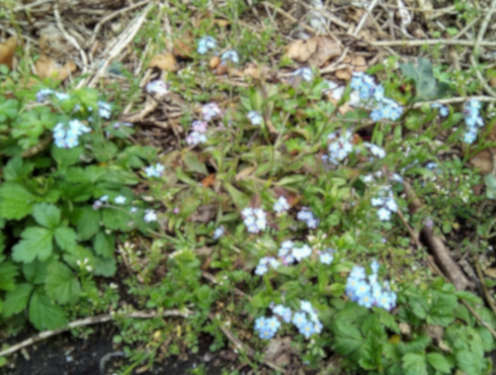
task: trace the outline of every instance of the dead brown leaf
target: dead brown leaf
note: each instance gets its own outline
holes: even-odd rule
[[[11,37],[3,43],[0,43],[0,65],[4,64],[5,65],[9,67],[9,69],[12,69],[13,59],[13,58],[17,44],[17,40],[16,37]]]
[[[337,79],[343,80],[347,81],[351,79],[352,75],[352,73],[350,69],[349,68],[345,68],[343,69],[337,70],[334,74]]]
[[[189,58],[192,56],[194,43],[192,38],[190,36],[186,36],[185,38],[179,39],[174,40],[173,45],[173,51],[174,55],[183,58]]]
[[[74,62],[70,61],[67,62],[62,66],[53,59],[47,56],[42,55],[38,59],[35,64],[35,74],[42,78],[52,78],[57,79],[62,81],[66,79],[72,73],[77,69],[77,67]]]
[[[216,179],[216,177],[215,173],[213,173],[204,178],[201,182],[204,187],[209,187],[213,185]]]
[[[151,61],[149,65],[150,68],[156,67],[163,71],[170,72],[174,72],[178,70],[178,67],[175,56],[172,53],[168,52],[164,52],[166,53],[159,54],[154,56]]]
[[[488,150],[483,150],[474,156],[470,159],[470,163],[473,167],[478,169],[482,174],[486,174],[490,173],[493,169],[493,160],[491,152]]]
[[[220,27],[226,27],[230,25],[232,23],[228,20],[224,19],[215,19],[214,22],[216,24]]]
[[[221,62],[221,60],[219,56],[214,56],[210,59],[209,63],[209,67],[212,69],[214,69],[218,67]]]
[[[339,56],[341,53],[341,46],[336,42],[330,38],[322,36],[318,36],[305,40],[296,40],[287,45],[286,56],[300,63],[309,63],[310,65],[320,67],[332,58]]]

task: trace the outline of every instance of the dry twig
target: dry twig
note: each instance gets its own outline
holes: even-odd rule
[[[120,317],[138,319],[147,319],[161,317],[180,317],[185,318],[192,314],[187,310],[182,311],[178,310],[168,310],[163,312],[151,312],[137,311],[122,315],[112,314],[99,315],[78,320],[71,322],[65,327],[54,330],[44,331],[37,334],[0,352],[0,357],[9,355],[19,350],[69,330],[90,325],[98,324],[108,322]]]

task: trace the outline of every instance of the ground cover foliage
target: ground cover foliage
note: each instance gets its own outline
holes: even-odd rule
[[[6,0],[0,12],[0,145],[0,319],[2,340],[11,338],[29,326],[41,331],[70,327],[73,334],[85,337],[95,329],[86,325],[112,321],[120,331],[112,340],[127,355],[121,374],[147,371],[168,356],[195,353],[206,343],[213,353],[229,348],[236,353],[235,365],[224,373],[413,374],[491,374],[495,332],[494,200],[496,193],[494,170],[494,47],[491,19],[496,3],[405,1],[392,2],[198,1],[17,2]],[[8,369],[11,352],[6,344],[0,350],[0,363]],[[208,369],[201,366],[191,371],[200,374]]]

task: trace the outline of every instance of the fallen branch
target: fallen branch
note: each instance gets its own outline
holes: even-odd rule
[[[151,312],[137,311],[122,315],[116,314],[109,314],[94,316],[74,321],[62,328],[54,330],[44,331],[37,334],[0,352],[0,357],[9,355],[19,350],[69,330],[72,329],[86,326],[108,322],[117,318],[123,318],[146,319],[161,317],[180,317],[187,318],[191,313],[187,310],[182,311],[178,310],[169,310],[162,312]]]
[[[473,46],[476,44],[476,40],[470,40],[448,39],[413,39],[411,40],[387,40],[367,42],[369,44],[376,47],[409,47],[413,46],[434,45],[440,44],[443,45],[452,45],[469,46]],[[492,47],[496,47],[496,42],[484,41],[480,41],[480,46]]]
[[[446,247],[441,239],[434,234],[434,227],[432,219],[427,219],[424,223],[421,233],[423,234],[429,247],[433,254],[435,259],[441,270],[455,286],[459,290],[463,290],[472,284],[465,276],[457,264],[452,258],[450,252]],[[404,185],[406,195],[412,206],[412,211],[416,211],[422,207],[422,202],[419,200],[410,184],[403,180],[403,187]]]

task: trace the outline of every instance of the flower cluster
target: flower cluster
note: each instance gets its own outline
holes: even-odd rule
[[[354,73],[353,74],[350,87],[358,93],[360,98],[366,105],[372,109],[370,116],[371,119],[376,122],[384,119],[396,120],[403,114],[403,108],[392,99],[385,97],[384,92],[384,86],[375,83],[372,77],[362,72]]]
[[[145,168],[145,172],[146,176],[150,178],[155,177],[161,177],[165,169],[163,165],[159,163],[154,164],[156,165],[152,165]]]
[[[54,141],[56,146],[60,148],[71,148],[75,147],[79,145],[79,138],[82,134],[90,132],[91,129],[82,123],[80,120],[75,119],[70,121],[67,123],[59,123],[54,127],[53,132]]]
[[[220,117],[221,113],[222,113],[220,109],[216,103],[212,102],[204,105],[203,106],[201,110],[202,117],[204,121],[210,121],[215,118]]]
[[[262,208],[256,208],[248,207],[244,209],[243,208],[242,213],[243,219],[249,233],[258,233],[261,231],[265,230],[267,223],[266,218],[266,214]]]
[[[464,142],[468,144],[472,144],[477,137],[478,132],[479,128],[483,127],[484,123],[482,118],[480,115],[481,104],[480,101],[472,99],[466,103],[464,109],[465,119],[465,123],[467,127],[467,130],[464,135]]]
[[[98,113],[100,117],[105,119],[109,119],[111,118],[112,106],[111,104],[103,101],[99,101],[97,102],[98,108]]]
[[[259,112],[253,110],[248,112],[247,117],[251,124],[254,125],[261,125],[263,121],[263,119]]]
[[[280,196],[273,206],[273,210],[277,213],[279,213],[286,212],[290,207],[289,203],[285,197],[284,196]]]
[[[329,154],[324,156],[323,160],[331,163],[335,165],[339,164],[342,161],[352,152],[353,148],[353,142],[352,144],[353,137],[351,131],[347,130],[340,134],[337,132],[332,133],[328,135],[328,139],[330,142],[328,149]]]
[[[192,132],[187,136],[186,141],[188,145],[195,146],[201,143],[205,143],[207,139],[206,134],[205,135],[207,128],[207,124],[205,121],[195,120],[192,124]]]
[[[231,62],[235,64],[239,63],[239,58],[238,53],[234,50],[228,50],[224,52],[221,57],[221,61],[225,64],[229,62]]]
[[[265,339],[267,340],[273,338],[276,333],[280,327],[280,322],[275,316],[267,318],[265,317],[260,317],[256,319],[255,324],[255,330],[258,334],[261,339]]]
[[[214,49],[217,47],[217,43],[216,39],[210,36],[203,36],[198,42],[197,52],[200,54],[204,54],[210,50]]]
[[[307,339],[314,334],[318,334],[321,332],[323,327],[314,309],[310,302],[306,301],[300,301],[300,311],[294,313],[292,319],[293,324],[297,327],[298,331]]]
[[[293,313],[290,308],[280,304],[271,304],[271,310],[275,316],[269,317],[260,317],[255,320],[255,330],[261,339],[272,339],[280,328],[281,323],[277,317],[279,317],[284,323],[293,323],[300,333],[308,340],[312,335],[321,333],[323,326],[319,319],[315,310],[310,302],[302,300],[300,303],[300,310]]]
[[[354,266],[348,277],[345,290],[348,297],[353,301],[364,307],[369,308],[376,306],[388,310],[393,309],[396,305],[396,294],[391,290],[388,282],[384,282],[382,286],[378,280],[378,274],[379,266],[378,262],[374,261],[371,264],[372,273],[367,275],[364,267],[358,266]]]
[[[389,221],[393,212],[397,212],[398,208],[391,191],[389,187],[387,187],[383,189],[382,188],[380,196],[371,199],[371,204],[375,207],[380,207],[377,212],[378,218],[382,221]]]
[[[307,226],[307,227],[311,229],[315,229],[318,225],[319,221],[314,215],[307,207],[303,207],[297,214],[297,218],[299,221],[303,221]]]
[[[274,268],[272,269],[278,268],[280,264],[278,260],[276,258],[272,257],[264,257],[260,259],[258,264],[255,270],[255,274],[259,276],[263,275],[267,272],[269,268]]]

